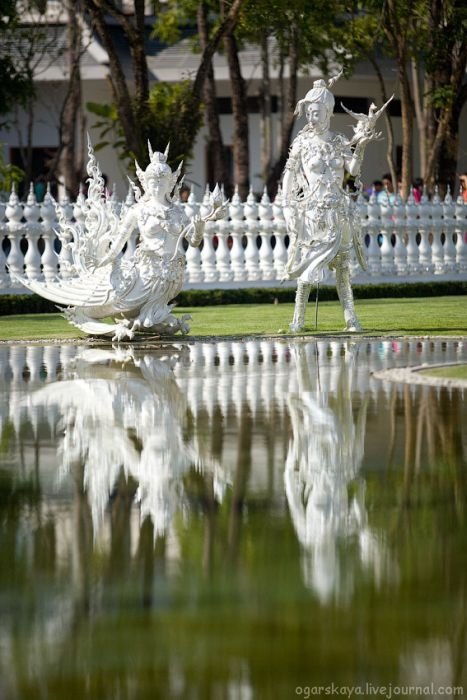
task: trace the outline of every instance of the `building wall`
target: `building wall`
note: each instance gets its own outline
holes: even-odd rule
[[[40,82],[38,86],[38,98],[35,110],[33,141],[35,147],[53,147],[58,145],[58,117],[64,93],[64,84]],[[385,122],[382,118],[379,123],[383,136],[382,141],[371,143],[367,149],[362,174],[363,185],[368,186],[388,170],[386,158],[386,137]],[[197,137],[191,162],[186,163],[186,179],[198,196],[204,191],[206,179],[206,130],[203,126]],[[125,171],[114,150],[109,146],[99,150],[97,156],[103,173],[108,175],[110,189],[116,189],[118,197],[126,196],[128,185]],[[374,99],[379,105],[377,82],[367,76],[360,79],[344,80],[336,84],[335,92],[345,105],[345,98],[359,97]],[[250,138],[251,182],[255,192],[261,193],[263,186],[260,176],[261,169],[260,156],[261,151],[260,120],[259,114],[250,114]],[[91,101],[103,103],[111,101],[110,89],[107,80],[89,80],[83,82],[83,104]],[[467,107],[463,110],[461,122],[461,142],[459,152],[459,172],[467,170]],[[7,163],[10,159],[10,148],[19,146],[18,128],[14,127],[8,131],[0,131],[0,143],[4,144],[4,155]],[[333,115],[332,128],[351,136],[353,119],[345,113]],[[232,114],[223,114],[220,120],[225,145],[232,145],[234,126]],[[99,130],[93,127],[98,118],[88,113],[88,129],[93,143],[97,144],[100,139]],[[393,122],[395,146],[400,145],[402,141],[400,118],[394,117]],[[228,81],[219,81],[218,96],[228,97],[230,93]],[[312,84],[312,79],[300,80],[299,97],[304,96]],[[258,95],[259,81],[250,81],[249,95]],[[277,141],[278,123],[277,114],[273,114],[273,138]],[[24,139],[26,120],[23,114],[17,126],[22,130]],[[306,123],[303,116],[296,123],[295,133]],[[417,159],[414,163],[414,178],[419,175]],[[418,151],[414,142],[414,155]]]

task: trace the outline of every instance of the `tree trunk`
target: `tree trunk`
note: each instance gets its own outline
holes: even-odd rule
[[[214,71],[211,61],[207,71],[203,92],[203,98],[205,109],[206,124],[208,129],[207,154],[209,161],[209,170],[212,176],[208,184],[212,187],[217,183],[223,183],[226,196],[231,196],[231,184],[224,153],[224,147],[219,118]],[[197,24],[201,50],[205,50],[209,42],[209,38],[206,3],[202,0],[198,5],[197,12]]]
[[[229,31],[224,37],[224,43],[230,77],[234,126],[233,142],[234,180],[242,200],[247,197],[249,190],[249,135],[248,110],[246,84],[242,77],[237,44],[233,31]]]
[[[130,94],[119,56],[113,43],[105,18],[103,5],[107,11],[109,3],[93,0],[84,0],[84,5],[91,17],[94,28],[108,54],[109,60],[109,78],[118,113],[128,150],[141,160],[143,166],[147,160],[146,147],[146,140],[137,126],[137,122]],[[129,43],[131,38],[127,37]]]
[[[412,99],[408,77],[405,67],[405,53],[399,63],[399,74],[401,90],[402,142],[402,160],[401,169],[402,197],[407,198],[412,181],[413,157],[412,153],[413,139],[413,112]],[[397,191],[398,183],[394,182],[394,190]]]
[[[81,150],[79,132],[82,97],[80,65],[81,47],[81,30],[78,17],[76,4],[67,0],[68,19],[67,27],[69,79],[68,90],[62,110],[60,124],[60,135],[61,153],[59,169],[60,175],[68,194],[74,197],[78,194],[82,174],[77,167],[77,151]]]
[[[272,113],[271,86],[269,64],[268,36],[267,32],[263,32],[261,38],[261,54],[262,76],[261,103],[261,164],[262,180],[266,183],[272,159]]]
[[[459,139],[459,119],[467,94],[467,87],[464,83],[467,63],[467,46],[460,13],[461,3],[447,3],[443,0],[431,0],[427,2],[428,14],[428,29],[431,40],[430,54],[425,66],[426,77],[425,96],[425,150],[426,156],[422,175],[428,187],[432,189],[435,184],[440,184],[443,190],[449,185],[451,189],[455,186]]]
[[[385,16],[383,28],[395,54],[397,64],[401,95],[402,137],[402,159],[401,170],[402,192],[403,197],[407,198],[412,180],[412,164],[413,158],[412,154],[413,136],[413,102],[407,70],[408,52],[406,27],[400,26],[398,13],[399,9],[395,0],[387,0],[384,9]],[[398,183],[394,181],[394,190],[398,190]]]
[[[270,170],[267,180],[267,187],[270,198],[273,198],[277,192],[278,184],[281,178],[285,164],[287,160],[295,121],[295,109],[297,101],[297,84],[299,39],[297,30],[293,28],[289,49],[289,76],[286,103],[284,106],[282,122],[281,139],[278,158]]]
[[[386,109],[383,114],[387,129],[386,156],[389,169],[393,183],[396,183],[397,179],[397,172],[394,157],[394,135],[391,118],[388,109]],[[386,90],[383,76],[378,63],[373,54],[366,54],[369,60],[373,66],[380,86],[382,104],[386,103],[388,99],[388,95]]]

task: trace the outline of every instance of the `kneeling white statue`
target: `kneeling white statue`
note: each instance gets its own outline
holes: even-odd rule
[[[136,331],[147,331],[160,335],[189,332],[188,315],[178,319],[171,313],[173,306],[168,303],[181,291],[186,265],[183,238],[192,246],[199,246],[202,240],[206,221],[224,217],[227,205],[218,187],[210,194],[211,212],[205,217],[196,216],[190,219],[176,196],[182,166],[173,172],[167,162],[167,153],[153,152],[149,144],[150,161],[144,172],[136,162],[136,173],[145,193],[134,184],[135,203],[122,209],[119,216],[105,195],[104,182],[90,142],[88,148],[89,191],[84,206],[84,225],[67,222],[58,209],[61,241],[69,240],[73,262],[67,271],[68,276],[45,282],[30,280],[25,277],[17,278],[30,290],[60,305],[67,319],[84,332],[91,335],[111,336],[115,340],[132,339]],[[121,255],[136,227],[139,232],[139,240],[132,256]],[[110,318],[112,322],[103,321]]]
[[[343,181],[345,172],[358,179],[366,145],[369,141],[377,139],[382,135],[374,130],[376,121],[386,107],[390,100],[379,110],[372,103],[368,115],[355,114],[346,110],[358,122],[352,139],[348,140],[344,135],[330,131],[330,121],[334,107],[334,96],[328,88],[337,80],[338,76],[329,81],[328,87],[323,79],[315,81],[313,87],[297,105],[296,113],[300,115],[304,107],[308,123],[298,134],[292,144],[283,179],[283,198],[284,212],[290,239],[285,279],[298,279],[294,316],[290,328],[295,333],[304,327],[306,307],[312,284],[317,284],[324,279],[328,269],[335,269],[337,291],[344,313],[347,331],[360,331],[361,327],[355,311],[350,279],[350,265],[353,250],[361,266],[365,269],[366,263],[362,247],[360,222],[352,195],[344,189]]]

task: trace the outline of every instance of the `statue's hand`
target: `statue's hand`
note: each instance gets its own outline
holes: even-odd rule
[[[211,221],[216,221],[226,217],[228,210],[228,201],[224,197],[223,193],[217,184],[214,189],[210,194],[209,199],[212,209],[210,213],[202,219],[206,222]]]
[[[361,135],[355,143],[355,145],[364,148],[369,142],[380,140],[382,137],[382,132],[377,132],[374,130],[370,131],[367,131]]]

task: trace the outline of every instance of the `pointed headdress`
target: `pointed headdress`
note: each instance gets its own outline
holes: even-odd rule
[[[154,152],[148,139],[148,150],[150,161],[144,172],[135,159],[135,169],[138,178],[144,188],[148,177],[152,175],[158,178],[165,177],[170,178],[172,187],[174,187],[182,171],[183,162],[182,161],[174,172],[167,163],[170,144],[167,144],[164,154],[158,151]]]
[[[295,111],[296,115],[301,116],[304,105],[312,103],[319,103],[325,105],[330,116],[333,112],[335,101],[334,96],[329,88],[331,88],[343,73],[342,69],[337,75],[328,80],[327,86],[325,80],[321,79],[314,81],[313,88],[308,91],[303,99],[298,102]]]

